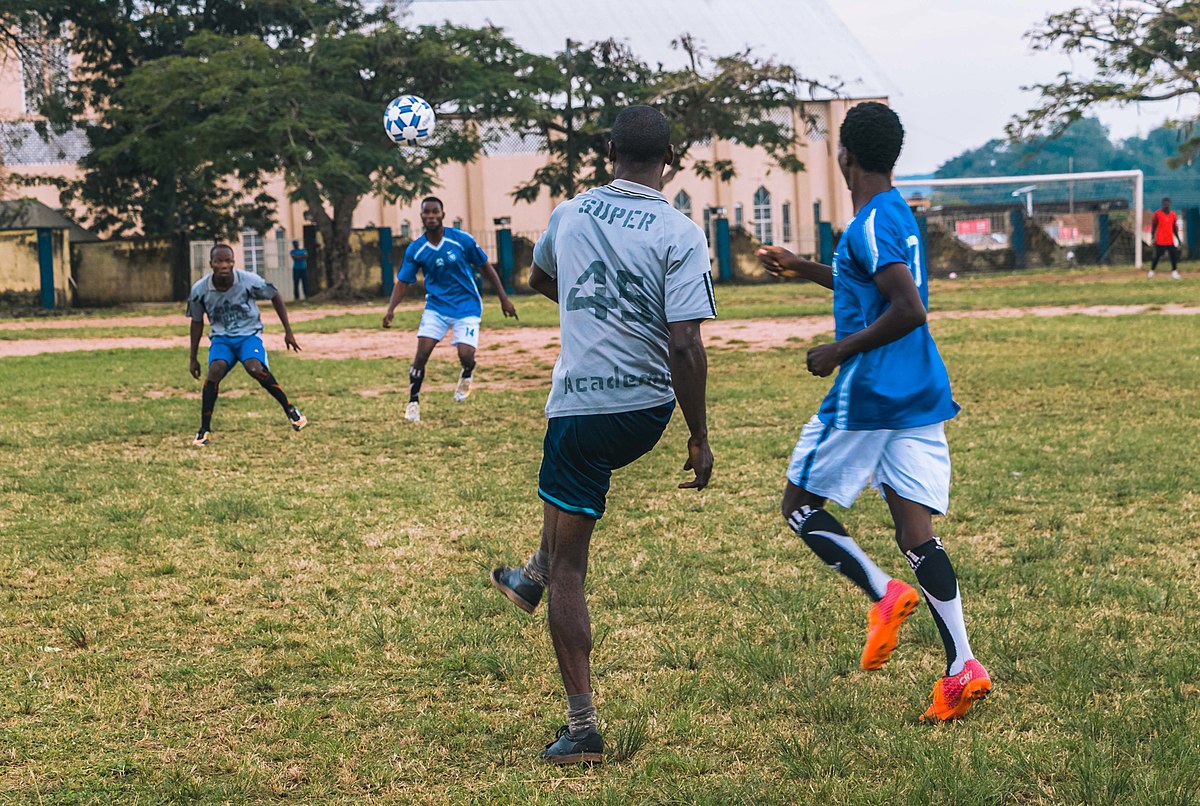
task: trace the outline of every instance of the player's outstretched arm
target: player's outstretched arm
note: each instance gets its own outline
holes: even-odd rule
[[[890,303],[884,313],[869,326],[834,343],[820,345],[809,350],[807,356],[807,367],[812,374],[822,377],[829,375],[843,362],[854,355],[894,342],[925,323],[927,314],[909,267],[902,263],[892,263],[880,269],[875,275],[875,284]]]
[[[192,320],[190,324],[189,339],[190,337],[189,369],[190,373],[195,379],[199,379],[201,374],[201,367],[198,360],[198,348],[203,331],[203,321]]]
[[[804,259],[779,246],[761,246],[756,253],[765,269],[774,276],[786,279],[801,279],[808,280],[829,289],[833,288],[832,268],[818,262]]]
[[[394,317],[394,313],[395,309],[405,297],[408,286],[408,283],[397,280],[394,285],[385,314],[382,321],[382,325],[385,329],[390,327]]]
[[[679,484],[680,488],[703,489],[709,483],[714,461],[708,441],[706,410],[707,359],[700,332],[700,320],[668,323],[669,337],[669,360],[674,390],[689,429],[688,458],[683,469],[695,471],[695,479]]]
[[[557,279],[547,274],[541,267],[535,263],[532,265],[529,283],[531,288],[541,294],[558,303],[558,288]]]
[[[300,348],[293,334],[285,304],[281,294],[277,291],[271,299],[272,305],[285,331],[285,345],[290,349],[299,352]]]
[[[510,317],[519,319],[515,307],[507,296],[502,283],[495,269],[490,262],[486,262],[482,265],[481,269],[488,281],[496,291],[501,304],[502,310],[505,317]]]

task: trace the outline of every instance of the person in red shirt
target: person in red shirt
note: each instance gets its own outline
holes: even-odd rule
[[[1176,213],[1171,210],[1171,203],[1169,198],[1163,198],[1161,208],[1152,215],[1152,229],[1155,247],[1155,251],[1151,267],[1147,274],[1148,278],[1153,278],[1159,261],[1165,252],[1169,255],[1172,267],[1172,279],[1181,279],[1178,271],[1179,251],[1177,243],[1180,240]]]

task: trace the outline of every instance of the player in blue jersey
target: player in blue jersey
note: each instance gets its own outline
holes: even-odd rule
[[[916,221],[901,194],[892,186],[891,173],[903,144],[903,128],[896,114],[884,104],[869,102],[852,107],[841,126],[838,161],[851,193],[855,214],[839,242],[832,267],[802,259],[781,248],[766,246],[758,251],[764,266],[776,276],[809,280],[834,291],[836,341],[809,349],[806,368],[818,377],[839,373],[817,414],[804,426],[789,465],[781,509],[784,519],[818,557],[860,587],[874,603],[868,618],[868,637],[860,662],[864,669],[880,669],[897,645],[899,627],[919,602],[915,589],[881,571],[824,507],[828,498],[847,508],[869,483],[880,489],[893,517],[897,544],[909,562],[933,614],[946,650],[946,674],[934,685],[933,702],[922,718],[944,720],[962,717],[974,701],[988,694],[992,685],[986,669],[973,657],[966,633],[957,578],[943,546],[934,533],[932,516],[947,511],[951,472],[943,422],[957,415],[947,372],[926,324],[928,302],[923,247]]]
[[[440,199],[429,196],[422,201],[420,213],[425,232],[407,247],[382,324],[384,328],[390,328],[396,306],[403,300],[409,284],[415,282],[418,269],[423,273],[426,291],[426,305],[417,333],[417,351],[409,371],[410,397],[404,418],[411,422],[419,422],[419,395],[428,358],[439,341],[450,331],[462,368],[454,394],[455,402],[465,401],[470,394],[482,312],[482,299],[474,278],[472,267],[480,268],[497,293],[505,317],[517,317],[516,311],[486,255],[469,233],[443,226],[444,206]]]

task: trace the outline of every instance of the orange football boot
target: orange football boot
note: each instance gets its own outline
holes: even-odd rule
[[[960,718],[965,715],[972,703],[988,695],[992,687],[988,671],[976,660],[972,659],[966,662],[962,671],[958,675],[942,677],[934,686],[932,696],[933,702],[920,720],[933,719],[939,721],[946,721]]]
[[[915,609],[919,600],[916,590],[911,586],[901,581],[893,579],[888,583],[884,597],[872,607],[869,613],[867,639],[860,661],[861,667],[866,670],[877,670],[885,664],[898,644],[898,631],[903,622]]]

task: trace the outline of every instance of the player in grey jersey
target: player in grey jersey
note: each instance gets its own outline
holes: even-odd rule
[[[556,207],[535,250],[530,286],[559,303],[562,346],[546,408],[548,423],[538,489],[544,512],[541,544],[523,568],[495,568],[491,582],[523,610],[532,613],[547,586],[551,588],[549,626],[568,700],[568,722],[540,756],[549,763],[603,762],[603,752],[590,681],[591,632],[584,590],[590,537],[603,512],[612,471],[629,464],[652,449],[662,435],[678,399],[690,432],[685,470],[694,470],[695,478],[678,486],[702,490],[710,480],[713,458],[708,444],[705,402],[707,364],[699,323],[716,315],[706,238],[700,228],[670,205],[661,191],[664,169],[675,160],[666,117],[648,105],[624,109],[614,123],[609,149],[616,178],[610,185],[588,191]]]

